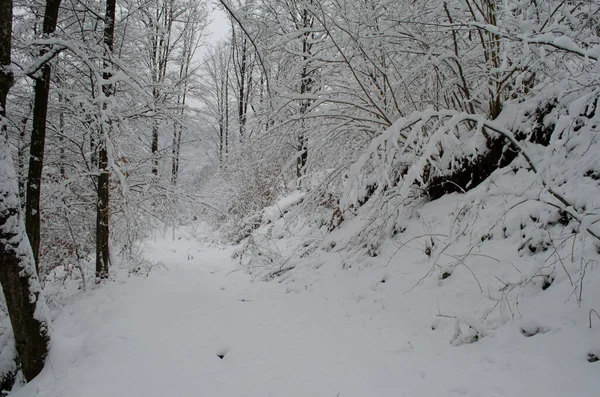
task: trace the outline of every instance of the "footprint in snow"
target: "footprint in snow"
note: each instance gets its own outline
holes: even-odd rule
[[[216,354],[219,359],[224,359],[227,354],[229,350],[228,348],[221,348],[223,349],[219,349]]]
[[[539,334],[543,334],[549,331],[549,328],[538,323],[534,321],[526,321],[521,324],[520,332],[526,337],[531,337]]]

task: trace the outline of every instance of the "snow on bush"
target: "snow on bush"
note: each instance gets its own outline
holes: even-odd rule
[[[307,269],[320,269],[324,263],[344,269],[378,267],[393,268],[413,281],[403,292],[419,294],[436,286],[446,289],[442,294],[460,314],[447,315],[440,309],[437,315],[454,320],[454,329],[449,337],[453,344],[474,342],[489,334],[489,330],[522,318],[530,321],[531,311],[523,313],[521,308],[529,302],[547,299],[557,307],[546,310],[555,316],[564,314],[567,306],[586,316],[594,310],[598,280],[597,268],[600,261],[600,174],[599,151],[600,115],[597,110],[600,93],[600,76],[597,64],[598,44],[581,36],[571,39],[556,33],[542,35],[529,31],[519,36],[511,33],[507,25],[501,30],[482,24],[481,29],[501,36],[507,52],[530,70],[546,71],[551,62],[563,72],[544,74],[537,85],[505,99],[500,113],[493,118],[484,113],[431,108],[407,114],[374,139],[345,175],[345,189],[339,204],[342,222],[333,229],[326,222],[335,210],[321,205],[321,211],[306,211],[293,220],[272,219],[269,226],[262,225],[251,234],[246,244],[270,248],[258,254],[269,259],[260,263],[259,275],[292,282],[306,276]],[[522,325],[521,333],[526,336],[547,332],[552,327],[535,322]],[[256,271],[256,256],[249,255],[244,263]],[[453,290],[463,297],[467,284],[470,300],[452,296]],[[514,31],[528,30],[522,24]]]

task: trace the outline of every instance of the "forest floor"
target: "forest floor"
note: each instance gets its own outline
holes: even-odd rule
[[[358,299],[348,289],[348,283],[331,273],[323,275],[324,282],[292,288],[287,283],[254,281],[231,258],[232,248],[201,242],[183,233],[176,237],[170,236],[149,242],[146,254],[159,264],[146,277],[121,275],[111,282],[87,292],[60,312],[54,322],[51,353],[44,371],[32,382],[10,395],[16,397],[105,397],[109,396],[146,397],[188,396],[257,397],[479,396],[483,397],[504,396],[598,396],[600,391],[599,365],[587,363],[576,345],[555,345],[550,333],[525,339],[515,327],[506,327],[480,342],[453,346],[429,328],[422,328],[420,301],[406,302],[411,309],[400,309],[369,297]],[[574,356],[580,364],[572,366]]]

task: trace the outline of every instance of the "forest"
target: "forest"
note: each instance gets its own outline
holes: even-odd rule
[[[180,395],[265,396],[474,395],[595,396],[600,386],[597,373],[600,357],[600,189],[600,0],[0,0],[0,355],[0,394],[20,396]],[[450,370],[457,360],[463,366],[459,376]],[[320,354],[333,359],[314,364]]]

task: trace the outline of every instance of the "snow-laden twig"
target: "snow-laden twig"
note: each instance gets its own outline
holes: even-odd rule
[[[393,164],[398,157],[407,157],[413,159],[405,173],[396,194],[402,197],[407,197],[415,182],[426,183],[424,177],[427,167],[434,165],[437,161],[439,148],[451,151],[459,142],[453,132],[461,125],[465,123],[472,123],[477,126],[476,131],[481,132],[486,130],[494,132],[507,141],[510,146],[522,157],[543,187],[550,195],[560,203],[559,208],[580,224],[584,224],[583,216],[575,211],[574,205],[553,187],[549,180],[544,177],[524,147],[515,137],[512,131],[480,115],[447,110],[439,111],[430,110],[423,112],[416,112],[408,118],[402,118],[386,132],[372,142],[366,153],[354,166],[346,196],[352,201],[358,201],[357,189],[362,183],[360,175],[368,160],[373,160],[378,171],[379,177],[383,179],[378,187],[378,192],[382,192],[386,187],[395,184],[390,176],[396,174]],[[388,147],[398,145],[400,133],[409,130],[406,140],[400,140],[399,150]],[[588,226],[584,229],[596,239],[600,240],[599,234]],[[433,120],[437,120],[431,128],[424,127]],[[380,152],[383,149],[386,153],[381,156]],[[450,143],[450,147],[446,148],[446,143]],[[379,161],[380,157],[384,162]]]

